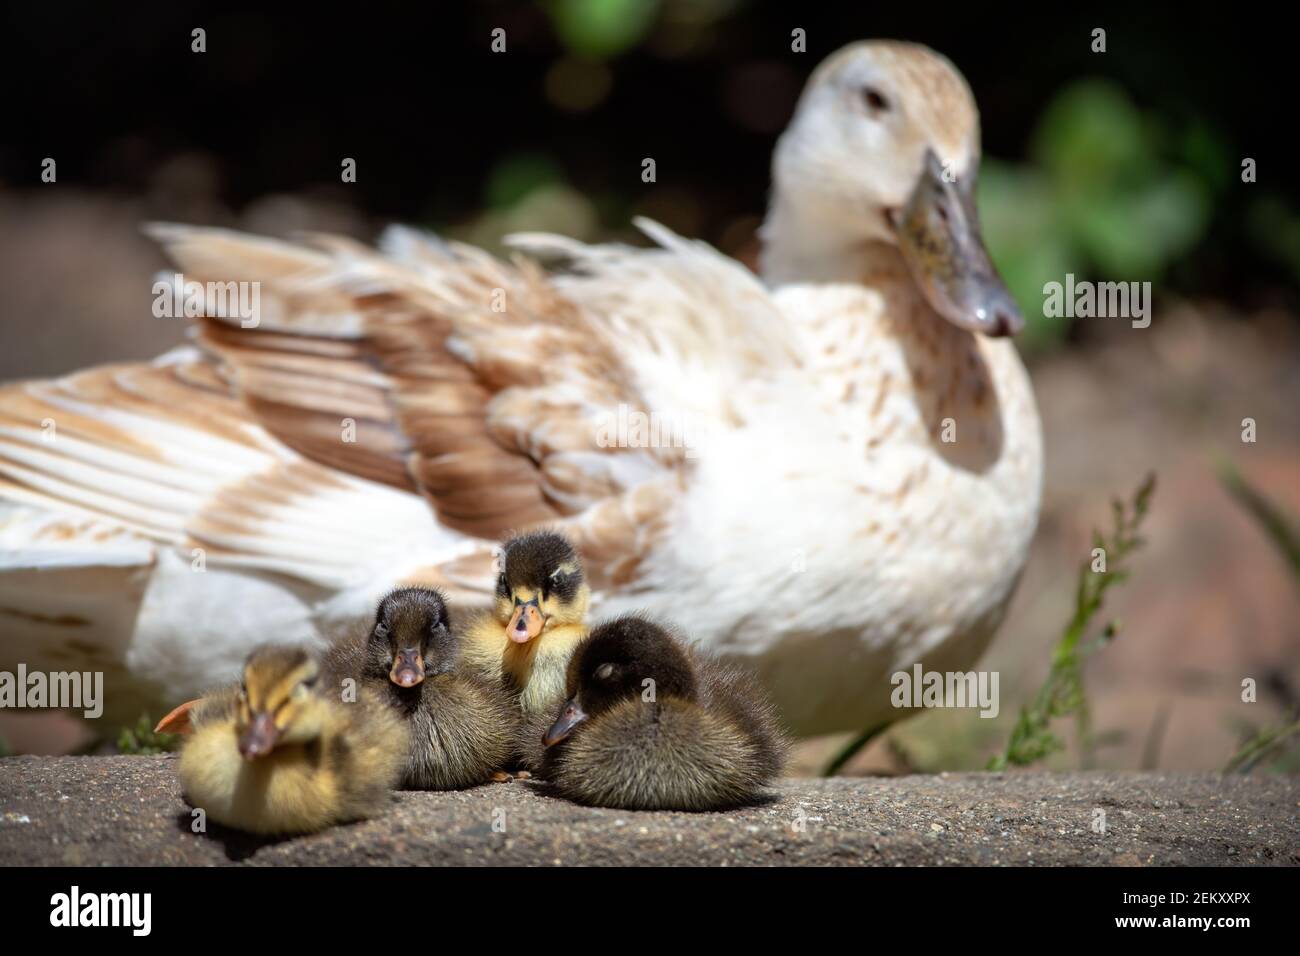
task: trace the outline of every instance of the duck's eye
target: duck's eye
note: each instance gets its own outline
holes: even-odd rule
[[[872,112],[885,112],[889,110],[890,106],[888,99],[878,90],[872,86],[862,87],[861,94],[862,100]]]
[[[373,632],[374,637],[382,639],[388,637],[389,630],[387,626],[381,622],[375,625]]]
[[[605,663],[596,668],[593,673],[593,677],[598,680],[607,680],[611,678],[614,672],[614,665],[610,663]]]

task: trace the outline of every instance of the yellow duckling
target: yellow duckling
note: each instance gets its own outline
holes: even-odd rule
[[[786,743],[768,699],[744,673],[692,651],[661,626],[631,614],[599,625],[575,652],[568,668],[567,700],[537,744],[547,747],[539,769],[560,795],[581,803],[621,809],[711,811],[756,802],[783,765]]]
[[[590,594],[579,555],[566,537],[556,532],[544,531],[515,536],[504,545],[493,611],[472,623],[466,636],[465,659],[470,665],[502,683],[516,695],[525,716],[550,711],[564,699],[566,667],[573,650],[587,634],[586,621]]]
[[[335,824],[371,816],[383,807],[390,791],[400,780],[407,753],[407,730],[402,720],[388,707],[365,696],[350,700],[331,682],[319,689],[320,663],[314,654],[300,647],[268,646],[254,650],[245,663],[242,686],[206,697],[187,712],[191,731],[180,756],[180,775],[187,800],[213,821],[252,833],[268,835],[312,832]]]

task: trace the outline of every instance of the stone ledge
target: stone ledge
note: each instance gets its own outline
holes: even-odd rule
[[[399,793],[382,817],[299,838],[268,842],[211,826],[208,834],[193,834],[175,773],[175,757],[116,757],[0,758],[0,865],[269,865],[476,864],[501,865],[775,865],[1300,865],[1300,781],[1294,778],[1099,772],[1065,773],[948,774],[894,778],[787,779],[775,787],[772,802],[754,808],[715,814],[650,813],[584,808],[547,795],[540,782],[518,781],[451,793]],[[1090,825],[1096,808],[1105,810],[1106,833],[1094,833]],[[504,818],[505,833],[493,831],[493,821]]]

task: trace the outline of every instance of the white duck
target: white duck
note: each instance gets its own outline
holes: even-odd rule
[[[439,584],[456,605],[491,600],[493,546],[505,532],[541,524],[562,527],[582,550],[593,591],[594,619],[638,608],[679,621],[711,649],[747,661],[769,687],[787,724],[801,734],[857,729],[890,717],[890,674],[904,668],[969,669],[1001,619],[1025,560],[1040,506],[1041,433],[1028,376],[1006,334],[1021,322],[982,247],[970,193],[979,157],[977,112],[968,87],[948,61],[920,46],[872,41],[845,48],[817,68],[776,151],[772,203],[764,229],[763,285],[737,263],[651,223],[639,224],[659,247],[586,246],[554,237],[520,237],[523,249],[569,258],[571,269],[551,277],[525,257],[506,265],[479,251],[395,228],[375,251],[347,240],[318,237],[300,245],[181,225],[154,228],[189,281],[259,280],[260,326],[210,316],[196,322],[198,345],[148,363],[104,367],[0,390],[0,668],[105,670],[107,717],[134,720],[233,678],[251,646],[268,639],[319,640],[369,619],[379,596],[400,581]]]

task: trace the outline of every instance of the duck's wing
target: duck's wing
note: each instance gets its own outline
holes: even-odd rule
[[[10,504],[65,517],[60,524],[20,531],[15,522],[4,526],[6,567],[46,567],[75,562],[74,552],[91,540],[124,541],[122,555],[152,556],[130,547],[143,542],[175,546],[197,563],[292,575],[325,588],[336,588],[355,578],[359,562],[408,543],[393,539],[434,530],[435,524],[419,499],[308,460],[277,441],[250,415],[226,381],[191,349],[181,349],[153,363],[104,366],[50,381],[20,382],[0,388],[0,496]]]
[[[0,645],[0,669],[103,669],[117,716],[135,717],[159,700],[182,700],[234,675],[251,645],[274,637],[286,640],[318,640],[329,620],[364,611],[368,582],[391,585],[395,577],[464,551],[455,535],[439,527],[419,497],[309,461],[268,434],[243,406],[233,388],[191,348],[152,363],[106,366],[47,381],[18,382],[0,387]],[[346,598],[360,608],[336,606]]]
[[[560,524],[577,539],[597,588],[626,584],[660,536],[690,467],[690,428],[734,424],[743,413],[734,404],[734,386],[765,366],[791,360],[776,308],[758,281],[735,262],[647,223],[659,249],[587,246],[551,237],[521,237],[532,250],[564,256],[570,271],[554,277],[526,258],[504,263],[478,250],[405,229],[389,230],[378,250],[328,236],[297,245],[183,226],[153,227],[188,281],[199,283],[255,282],[261,302],[256,326],[234,314],[202,319],[199,336],[256,420],[286,445],[338,473],[365,477],[427,498],[441,526],[487,544],[516,529]],[[443,573],[490,588],[490,547],[450,562]]]
[[[50,381],[22,382],[0,387],[0,616],[7,628],[0,664],[73,665],[93,659],[118,677],[117,702],[132,700],[120,687],[139,684],[140,700],[182,700],[234,675],[253,642],[317,639],[369,615],[382,591],[406,580],[443,587],[455,603],[491,599],[494,543],[506,532],[540,524],[561,525],[576,541],[597,591],[644,588],[649,555],[675,535],[674,513],[692,474],[691,430],[737,427],[750,411],[739,397],[749,383],[777,374],[796,360],[773,302],[752,274],[709,249],[647,224],[660,247],[587,246],[530,236],[529,246],[567,259],[568,272],[552,277],[528,259],[504,263],[475,250],[404,230],[390,232],[379,251],[329,237],[298,245],[179,225],[155,229],[188,280],[213,297],[248,281],[257,325],[249,328],[229,302],[204,302],[208,317],[196,319],[198,346],[152,363],[98,368]]]

